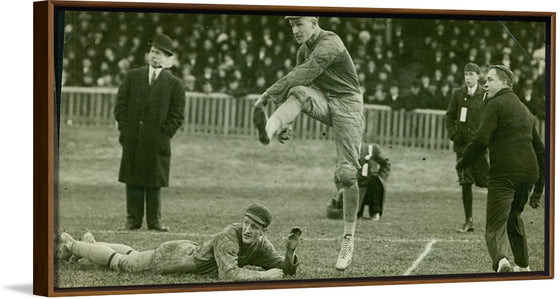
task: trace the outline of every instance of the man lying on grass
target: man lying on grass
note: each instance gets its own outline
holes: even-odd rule
[[[127,245],[96,242],[92,234],[88,232],[82,237],[81,241],[74,240],[69,234],[63,233],[59,236],[58,245],[58,260],[67,260],[73,255],[78,258],[84,258],[96,264],[109,267],[114,270],[128,272],[140,272],[151,271],[157,273],[193,273],[197,274],[218,273],[220,279],[227,281],[252,281],[280,279],[285,275],[295,275],[298,263],[295,253],[302,230],[296,227],[292,229],[287,239],[285,257],[281,256],[264,234],[272,219],[272,214],[266,207],[260,204],[251,204],[245,210],[243,223],[233,223],[201,245],[189,240],[178,240],[165,242],[155,249],[141,252],[135,250]],[[264,271],[245,268],[246,264],[264,269]]]

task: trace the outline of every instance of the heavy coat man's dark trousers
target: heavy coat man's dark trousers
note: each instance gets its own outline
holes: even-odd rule
[[[144,200],[146,203],[146,219],[148,228],[153,228],[160,225],[161,213],[161,204],[160,187],[145,187],[126,184],[127,212],[127,218],[126,227],[130,229],[137,229],[141,227],[143,221],[144,211]]]
[[[520,182],[513,178],[493,178],[489,180],[487,204],[486,227],[485,239],[492,259],[493,270],[497,270],[499,260],[506,257],[507,250],[507,246],[510,245],[516,264],[521,267],[528,267],[528,248],[524,225],[521,214],[528,200],[529,193],[533,185],[532,183]],[[506,232],[508,240],[506,240]]]

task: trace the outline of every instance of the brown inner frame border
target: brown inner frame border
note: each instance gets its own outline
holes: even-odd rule
[[[34,69],[33,82],[34,118],[33,197],[34,220],[33,229],[33,293],[37,295],[50,296],[67,296],[156,293],[267,289],[300,288],[409,284],[422,283],[437,283],[510,280],[549,279],[554,277],[554,200],[549,200],[548,214],[544,217],[549,219],[548,241],[550,254],[548,261],[549,274],[531,273],[527,275],[499,275],[486,274],[421,277],[401,277],[323,280],[307,280],[268,282],[265,284],[256,282],[246,283],[222,283],[158,286],[84,288],[62,289],[54,288],[54,252],[53,248],[54,226],[54,125],[56,121],[54,111],[54,8],[90,8],[160,10],[185,10],[245,12],[281,12],[341,14],[376,14],[420,16],[453,16],[482,17],[503,16],[512,18],[533,17],[548,18],[550,23],[550,67],[549,84],[550,88],[549,101],[550,105],[549,118],[549,182],[554,182],[554,160],[555,94],[556,12],[454,10],[368,8],[336,7],[232,5],[170,3],[57,1],[49,0],[34,3],[33,40],[34,44],[33,57]],[[554,199],[554,184],[549,183],[547,191],[549,199]]]

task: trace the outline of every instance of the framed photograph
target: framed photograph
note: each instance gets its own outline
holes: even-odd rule
[[[321,7],[305,6],[225,5],[129,2],[45,1],[34,4],[34,295],[61,296],[361,286],[455,282],[552,279],[554,275],[554,176],[555,12]]]

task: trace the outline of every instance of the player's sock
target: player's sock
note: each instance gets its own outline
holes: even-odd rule
[[[343,187],[343,199],[344,221],[344,233],[345,235],[349,234],[354,235],[356,224],[357,218],[357,214],[359,198],[359,189],[357,183],[350,186]]]
[[[85,258],[96,264],[103,265],[101,266],[106,266],[108,262],[111,257],[116,251],[109,247],[96,244],[86,243],[88,242],[75,241],[72,246],[72,253],[80,257]]]
[[[472,185],[470,184],[466,184],[462,185],[462,196],[465,215],[465,219],[472,219],[472,201],[473,203]]]
[[[265,126],[266,133],[269,139],[271,139],[278,130],[280,128],[281,124],[277,117],[273,115],[267,120],[266,127]]]
[[[357,221],[351,222],[344,221],[344,235],[354,235],[355,232],[356,222]]]
[[[266,131],[269,138],[273,138],[272,137],[280,128],[289,124],[296,119],[297,116],[301,113],[302,105],[297,99],[293,97],[289,97],[284,103],[279,106],[269,118],[266,125]]]
[[[124,254],[129,254],[137,251],[132,248],[132,247],[122,244],[116,244],[100,242],[97,242],[96,244],[105,246],[110,248],[119,253]]]

